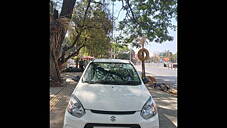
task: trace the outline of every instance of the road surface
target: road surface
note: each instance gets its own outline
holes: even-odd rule
[[[156,78],[159,82],[163,82],[171,84],[172,87],[177,88],[177,70],[175,69],[170,69],[166,67],[164,67],[162,63],[146,63],[145,66],[145,71],[147,75],[151,75],[156,77]],[[135,65],[136,68],[139,73],[143,72],[142,71],[142,67],[140,63],[139,65]]]

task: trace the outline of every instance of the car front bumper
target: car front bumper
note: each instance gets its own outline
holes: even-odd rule
[[[63,128],[93,128],[94,125],[95,126],[106,126],[102,128],[114,126],[115,128],[119,127],[123,127],[127,128],[135,126],[135,128],[159,128],[159,123],[158,114],[157,114],[153,117],[147,120],[143,119],[140,114],[140,111],[137,112],[133,114],[127,115],[117,115],[101,114],[93,113],[89,110],[86,110],[86,114],[83,117],[79,118],[73,116],[69,113],[68,113],[66,109],[65,115]],[[111,121],[111,116],[115,116],[116,121]],[[91,125],[92,127],[90,127]],[[137,127],[138,126],[140,127]]]

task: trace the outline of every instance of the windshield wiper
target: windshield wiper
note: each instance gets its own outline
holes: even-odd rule
[[[105,84],[118,85],[122,84],[120,82],[112,81],[103,81],[100,83]]]
[[[90,81],[87,80],[83,81],[83,82],[91,84],[95,84],[95,82],[94,81]]]
[[[127,81],[123,82],[113,81],[91,81],[85,80],[87,81],[82,81],[90,84],[105,84],[118,85],[137,85],[142,84],[138,81]]]
[[[133,85],[137,85],[142,84],[138,81],[127,81],[123,84]]]

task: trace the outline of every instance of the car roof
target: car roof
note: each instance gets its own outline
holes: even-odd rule
[[[94,59],[93,62],[98,62],[111,63],[130,63],[130,61],[129,60],[115,59]]]

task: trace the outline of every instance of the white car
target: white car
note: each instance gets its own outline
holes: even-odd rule
[[[145,86],[141,78],[131,62],[126,60],[112,59],[95,59],[89,63],[81,77],[78,84],[73,92],[65,113],[64,123],[63,127],[66,128],[159,128],[159,121],[156,104],[152,98],[149,92]]]

